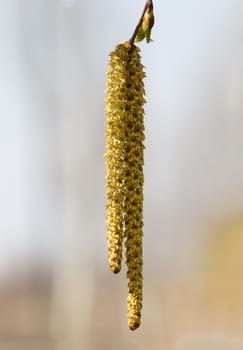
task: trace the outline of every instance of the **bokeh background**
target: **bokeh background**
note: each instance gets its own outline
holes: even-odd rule
[[[156,24],[152,34],[153,44],[140,43],[143,63],[146,67],[146,126],[144,228],[144,301],[142,326],[133,333],[127,328],[126,313],[126,281],[125,266],[120,275],[113,276],[108,269],[105,226],[104,105],[104,94],[108,56],[116,44],[130,37],[144,6],[144,1],[52,0],[2,0],[0,15],[0,155],[1,163],[0,186],[0,350],[74,350],[79,349],[111,350],[161,349],[174,350],[243,350],[243,131],[243,0],[186,0],[154,1]]]

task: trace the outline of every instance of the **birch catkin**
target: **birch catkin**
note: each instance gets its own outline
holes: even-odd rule
[[[133,330],[139,327],[141,319],[142,297],[142,286],[143,282],[142,271],[143,264],[142,249],[143,205],[143,185],[144,179],[143,175],[144,131],[144,111],[143,106],[145,102],[144,96],[145,94],[143,80],[145,76],[140,59],[140,49],[129,42],[125,42],[116,46],[115,50],[110,55],[111,57],[107,74],[106,125],[106,191],[107,200],[106,205],[106,216],[109,265],[112,272],[117,273],[121,270],[122,252],[123,241],[125,241],[128,285],[128,327]]]

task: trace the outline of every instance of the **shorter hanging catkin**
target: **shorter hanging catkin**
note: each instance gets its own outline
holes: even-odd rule
[[[125,126],[126,94],[127,63],[129,59],[128,49],[127,51],[123,45],[118,45],[114,51],[110,53],[111,58],[109,64],[109,69],[107,73],[108,78],[107,82],[106,115],[106,149],[107,151],[105,155],[106,159],[106,169],[107,189],[106,194],[107,198],[106,209],[107,238],[108,246],[108,256],[110,268],[112,272],[117,273],[121,271],[122,252],[124,221],[124,189],[125,167],[124,161],[125,153]]]
[[[111,53],[107,78],[106,119],[105,123],[106,127],[106,178],[107,182],[106,189],[107,200],[106,205],[106,216],[109,265],[112,272],[118,273],[121,269],[123,239],[125,242],[128,285],[128,327],[133,330],[139,327],[141,320],[143,278],[142,274],[143,262],[142,252],[143,202],[143,185],[144,179],[143,175],[144,131],[144,111],[143,106],[145,102],[144,96],[145,94],[143,80],[145,76],[140,58],[140,49],[130,42],[125,42],[116,46],[115,50]]]

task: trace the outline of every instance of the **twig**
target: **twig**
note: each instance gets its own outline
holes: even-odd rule
[[[148,9],[148,7],[152,5],[152,0],[147,0],[143,10],[142,14],[136,27],[132,36],[129,40],[129,42],[133,47],[135,39],[139,29],[142,24],[143,19],[147,9]]]

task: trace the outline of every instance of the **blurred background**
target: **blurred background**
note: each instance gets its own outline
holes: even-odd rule
[[[1,161],[0,184],[0,350],[78,350],[140,349],[195,350],[211,349],[236,350],[243,349],[243,144],[243,0],[190,0],[154,1],[156,24],[152,32],[153,44],[139,43],[146,72],[146,131],[144,207],[144,302],[141,328],[132,333],[127,327],[126,312],[127,283],[125,269],[116,277],[108,269],[105,225],[104,102],[108,55],[118,43],[130,37],[143,9],[144,1],[52,0],[2,0],[0,15],[0,157]]]

